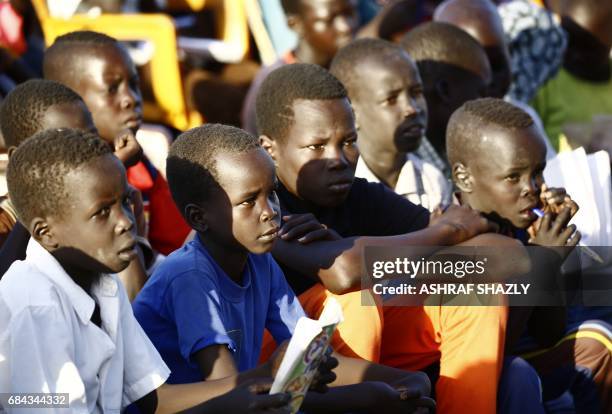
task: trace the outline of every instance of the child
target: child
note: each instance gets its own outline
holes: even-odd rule
[[[134,303],[135,315],[173,371],[169,382],[180,383],[224,378],[255,367],[259,358],[264,328],[268,329],[279,343],[291,337],[297,321],[304,313],[278,266],[270,254],[280,228],[280,218],[275,190],[276,180],[272,161],[253,136],[237,128],[216,124],[208,124],[183,133],[171,147],[167,164],[167,171],[172,194],[190,224],[197,232],[196,238],[167,258],[154,273]],[[332,388],[328,394],[306,397],[305,409],[360,410],[377,404],[391,411],[409,408],[414,401],[400,401],[400,394],[385,384],[367,382],[349,387]],[[412,398],[428,394],[428,381],[421,373],[413,374],[356,360],[341,360],[337,372],[339,384],[349,384],[375,378],[397,384],[412,384]],[[365,370],[378,371],[375,375],[367,375]],[[353,392],[350,400],[343,398]]]
[[[430,162],[437,167],[450,179],[451,172],[446,159],[445,141],[446,125],[453,112],[466,101],[487,95],[492,76],[491,69],[486,54],[478,42],[463,30],[445,23],[431,22],[421,25],[409,32],[401,41],[402,46],[417,64],[424,88],[425,99],[427,103],[429,119],[426,136],[433,146],[433,150],[425,139],[417,153],[422,159]]]
[[[336,1],[320,0],[282,0],[282,5],[286,15],[288,27],[298,34],[298,43],[296,49],[290,52],[271,65],[262,69],[254,79],[243,104],[242,115],[242,125],[244,129],[252,134],[256,133],[255,99],[261,84],[269,73],[281,66],[297,62],[317,64],[327,68],[338,50],[350,42],[356,32],[359,20],[357,6],[353,0],[340,0]]]
[[[0,325],[5,327],[0,336],[0,389],[9,393],[67,393],[67,399],[62,401],[74,412],[118,412],[134,401],[143,412],[176,412],[193,406],[235,387],[237,378],[224,382],[191,384],[183,387],[162,385],[169,374],[168,369],[134,318],[125,291],[113,273],[122,271],[136,255],[133,218],[130,207],[124,168],[105,142],[94,135],[71,129],[45,130],[26,141],[14,151],[8,170],[9,191],[20,221],[25,224],[32,235],[25,260],[14,263],[0,283]],[[260,398],[245,386],[200,408],[202,412],[221,412],[220,407],[239,412],[283,406],[288,402],[285,395]],[[254,376],[270,376],[270,366],[253,372]],[[159,388],[159,408],[157,398]]]
[[[19,85],[8,94],[0,108],[0,127],[9,156],[27,138],[35,133],[49,128],[68,127],[86,130],[95,130],[90,114],[81,98],[74,92],[68,88],[56,82],[37,80],[32,80]],[[0,242],[0,248],[17,222],[17,218],[14,209],[6,196],[1,196],[0,206],[3,225],[1,229]]]
[[[26,82],[18,86],[9,94],[0,110],[0,126],[6,139],[9,155],[28,137],[46,129],[71,128],[97,133],[91,114],[80,96],[64,85],[54,81],[37,79]],[[146,239],[138,237],[139,258],[134,260],[119,276],[129,295],[132,300],[145,281],[145,258],[152,255],[151,248]],[[6,227],[6,237],[13,233],[13,227],[17,227],[11,239],[12,245],[2,250],[0,275],[4,273],[13,261],[24,258],[29,237],[25,228],[20,224],[16,224],[16,215],[12,224]],[[137,236],[144,236],[144,228],[141,197],[138,191],[130,189],[135,216],[140,224],[137,228]],[[129,131],[119,135],[115,148],[115,156],[121,157],[132,152],[129,145],[134,140]],[[2,201],[3,213],[15,212],[8,197]]]
[[[489,98],[468,102],[453,114],[448,125],[447,145],[449,160],[453,168],[453,179],[460,192],[461,202],[487,214],[496,216],[506,224],[511,232],[526,242],[526,230],[530,230],[529,243],[544,246],[575,246],[581,237],[573,225],[566,226],[577,207],[562,191],[547,190],[541,194],[546,150],[543,137],[527,113],[502,100]],[[526,357],[542,375],[545,399],[566,389],[561,385],[572,386],[577,406],[589,412],[611,412],[611,394],[609,388],[611,383],[609,327],[603,322],[591,321],[579,327],[570,327],[565,334],[565,308],[535,308],[528,324],[530,333],[545,350],[531,353]],[[531,210],[542,202],[550,210],[544,218],[536,222],[537,217]],[[571,383],[577,375],[574,371],[589,372],[588,381]],[[598,392],[600,400],[593,402],[584,399],[592,396],[594,387]],[[509,342],[508,348],[512,353],[514,340]],[[518,312],[520,308],[513,308],[511,314]],[[560,267],[564,255],[557,261]]]
[[[612,47],[612,3],[608,1],[586,0],[568,0],[562,3],[561,10],[563,14],[561,25],[568,35],[568,43],[562,67],[557,76],[547,82],[538,92],[531,103],[541,117],[548,136],[557,151],[583,146],[588,149],[596,150],[606,145],[605,139],[598,143],[593,141],[599,128],[597,118],[601,119],[606,131],[609,130],[612,114],[612,66],[610,58]]]
[[[281,230],[281,239],[274,248],[274,256],[282,265],[292,287],[298,294],[302,305],[309,316],[318,316],[327,298],[334,296],[344,308],[345,320],[338,328],[339,335],[333,338],[334,348],[341,354],[359,357],[403,369],[440,371],[436,387],[438,408],[443,412],[491,413],[495,411],[497,386],[503,353],[506,317],[504,307],[379,307],[362,305],[363,292],[355,292],[361,285],[364,246],[452,245],[463,242],[492,229],[484,219],[474,211],[450,207],[439,219],[430,220],[428,211],[411,203],[379,183],[370,183],[354,176],[358,153],[355,145],[357,130],[346,91],[340,82],[325,70],[314,65],[296,64],[277,69],[264,81],[257,100],[257,116],[261,142],[275,160],[279,184],[278,194],[285,222]],[[338,233],[337,239],[329,241],[303,236],[304,228],[313,229],[330,228]],[[497,235],[482,235],[470,241],[487,245],[501,238],[506,245],[517,246],[516,242]],[[500,271],[512,273],[512,268]]]
[[[357,163],[355,175],[373,182],[381,182],[412,202],[433,211],[438,207],[450,204],[452,186],[435,166],[417,157],[414,153],[419,147],[427,126],[427,108],[420,76],[415,64],[406,52],[393,43],[377,39],[359,39],[341,49],[332,62],[330,72],[340,80],[346,88],[359,126],[358,137],[360,158]]]
[[[54,43],[45,53],[44,68],[45,78],[58,81],[68,86],[81,95],[92,113],[94,121],[101,137],[112,145],[121,132],[127,129],[135,133],[142,123],[142,105],[137,73],[133,63],[121,44],[111,37],[95,32],[82,31],[71,33],[58,37]],[[145,200],[148,204],[149,220],[148,238],[153,248],[166,255],[182,245],[190,230],[173,202],[165,178],[145,159],[128,169],[128,182],[142,192]]]

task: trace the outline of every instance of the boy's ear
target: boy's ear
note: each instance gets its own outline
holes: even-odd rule
[[[442,102],[449,102],[451,98],[450,93],[450,88],[449,83],[447,80],[443,79],[439,79],[435,82],[434,87],[434,89],[436,94]]]
[[[185,208],[184,212],[185,214],[186,220],[191,227],[199,233],[205,233],[208,229],[207,215],[203,207],[197,204],[193,203],[189,203]]]
[[[459,161],[453,164],[452,170],[453,180],[458,189],[462,192],[467,193],[472,193],[472,176],[469,168]]]
[[[33,238],[48,250],[52,250],[56,249],[60,245],[56,239],[52,230],[52,226],[47,220],[40,217],[36,217],[31,220],[28,229]]]
[[[7,152],[9,159],[17,148],[16,146],[10,146],[7,151]]]
[[[278,148],[277,150],[277,144],[275,140],[266,135],[260,135],[259,140],[260,144],[262,147],[270,156],[275,162],[276,164]]]

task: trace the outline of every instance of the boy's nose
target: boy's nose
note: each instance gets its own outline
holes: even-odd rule
[[[271,201],[266,201],[265,206],[265,207],[262,211],[261,218],[262,222],[266,222],[272,220],[278,216],[277,206]]]
[[[330,154],[328,158],[329,164],[329,169],[343,169],[347,167],[349,163],[344,152],[341,148],[334,148]]]
[[[115,226],[115,230],[118,235],[122,234],[127,231],[131,231],[134,226],[134,222],[135,220],[131,212],[126,211],[122,208],[119,214],[117,225]]]
[[[402,110],[404,117],[408,117],[416,113],[417,112],[415,103],[414,99],[412,99],[407,93],[405,94],[406,98],[405,99],[401,99],[402,105],[403,105]]]
[[[122,97],[121,104],[122,109],[126,109],[135,107],[139,107],[141,104],[141,102],[139,94],[132,91],[128,89]]]

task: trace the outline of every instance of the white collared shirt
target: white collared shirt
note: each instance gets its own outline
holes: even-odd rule
[[[398,177],[397,184],[393,190],[398,194],[403,196],[413,203],[420,205],[432,211],[439,206],[444,205],[448,203],[452,194],[452,187],[450,183],[436,167],[413,154],[409,153]],[[366,179],[371,182],[381,182],[369,168],[364,161],[362,157],[359,157],[355,173],[355,176]]]
[[[13,263],[0,282],[0,391],[11,393],[69,393],[70,409],[56,409],[56,412],[87,413],[116,413],[162,385],[169,375],[169,370],[135,318],[124,288],[115,275],[104,275],[92,288],[92,295],[99,306],[102,323],[102,329],[90,321],[95,306],[94,299],[75,283],[51,254],[32,238],[28,244],[25,260]]]

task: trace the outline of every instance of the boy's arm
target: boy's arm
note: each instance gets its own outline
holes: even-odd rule
[[[273,251],[275,259],[299,273],[311,277],[315,275],[328,290],[335,294],[341,294],[360,289],[361,285],[361,278],[365,271],[363,267],[363,247],[368,246],[445,246],[458,244],[479,234],[494,230],[494,225],[473,210],[465,207],[452,206],[427,228],[407,234],[381,237],[358,237],[346,238],[335,241],[322,241],[304,244],[282,240],[278,240]]]

